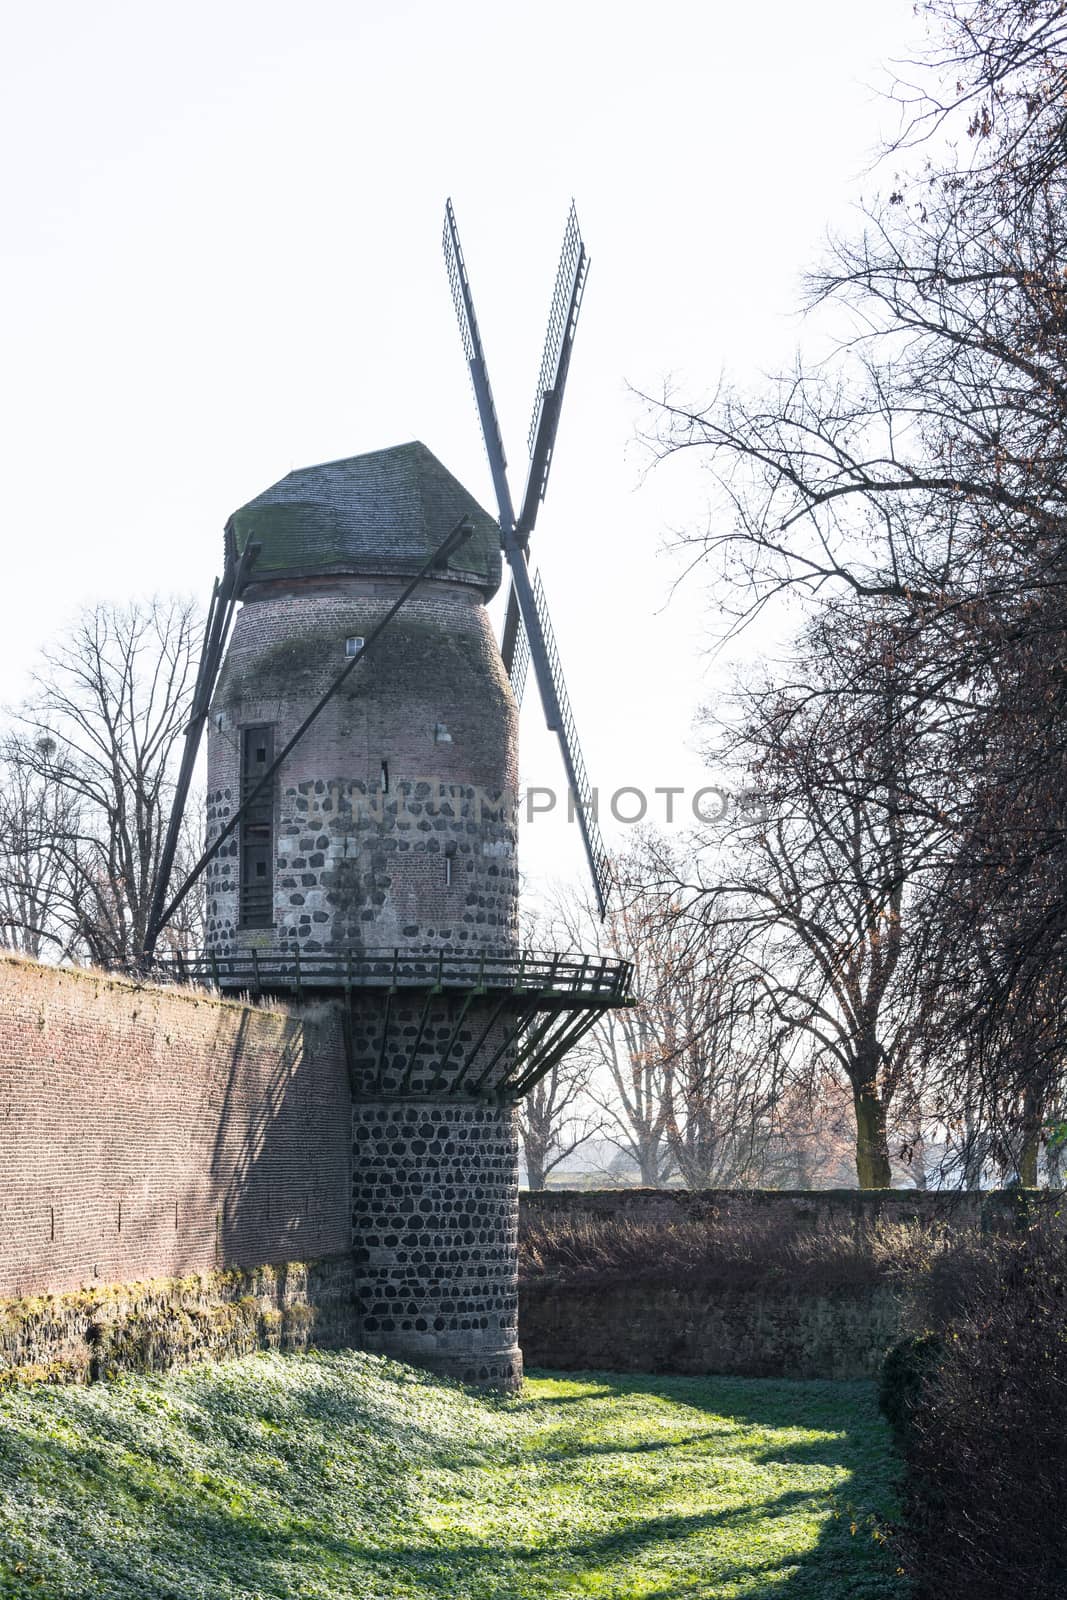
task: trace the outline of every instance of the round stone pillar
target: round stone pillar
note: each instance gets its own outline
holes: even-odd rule
[[[358,1100],[353,1109],[353,1248],[361,1346],[472,1384],[514,1390],[522,1384],[522,1359],[517,1340],[518,1145],[515,1107],[436,1099],[390,1100]]]

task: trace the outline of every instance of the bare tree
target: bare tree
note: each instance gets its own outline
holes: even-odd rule
[[[850,1106],[841,1093],[840,1082],[830,1069],[820,1067],[808,1057],[805,1061],[788,1061],[783,1084],[775,1105],[772,1126],[772,1138],[768,1141],[761,1179],[762,1186],[803,1189],[851,1186],[855,1175],[855,1126]]]
[[[705,918],[695,925],[681,913],[677,902],[660,902],[655,943],[657,959],[650,990],[643,998],[665,1067],[664,1080],[667,1106],[666,1141],[676,1172],[689,1190],[763,1182],[769,1160],[774,1112],[782,1085],[782,1040],[760,1026],[757,1007],[760,993],[737,947],[734,928]]]
[[[757,988],[747,967],[740,960],[728,926],[686,913],[672,889],[682,869],[664,842],[648,835],[615,864],[622,892],[602,934],[613,950],[634,963],[635,1008],[603,1016],[581,1046],[591,1063],[589,1092],[605,1112],[607,1138],[636,1165],[642,1184],[659,1187],[675,1173],[688,1188],[755,1182],[763,1177],[774,1138],[773,1118],[783,1058],[778,1041],[759,1031],[756,1021]]]
[[[670,1103],[670,1066],[660,1046],[649,1009],[642,1003],[633,1008],[606,1011],[576,1048],[585,1064],[590,1097],[604,1115],[603,1136],[637,1169],[642,1185],[660,1188],[668,1179],[674,1166],[666,1135]],[[555,907],[555,923],[562,937],[575,948],[593,949],[597,954],[614,953],[634,963],[633,990],[642,996],[656,980],[652,933],[655,925],[651,901],[632,895],[613,905],[604,924],[599,923],[588,902],[579,895],[564,896]]]
[[[524,1098],[519,1107],[519,1125],[529,1190],[544,1190],[549,1175],[602,1129],[603,1122],[588,1102],[590,1060],[575,1051],[561,1062],[556,1063]]]
[[[62,789],[43,781],[20,759],[18,749],[9,745],[0,762],[0,944],[38,958],[46,953],[63,960],[73,953],[64,923],[68,859],[79,830],[77,806]]]
[[[19,791],[34,795],[56,826],[48,841],[49,916],[62,948],[104,966],[136,964],[143,950],[147,920],[172,789],[171,765],[186,721],[193,684],[198,630],[197,611],[190,601],[158,600],[122,608],[102,605],[84,613],[61,644],[45,650],[29,701],[12,716],[7,769],[19,775],[8,802],[17,806]],[[195,906],[171,937],[190,937]]]
[[[1041,1135],[1061,1096],[1067,1058],[1067,741],[1063,736],[1067,615],[1067,187],[1064,162],[1067,22],[1059,0],[930,0],[931,54],[896,90],[906,114],[889,184],[811,280],[811,304],[827,317],[837,342],[819,365],[801,365],[755,397],[726,385],[709,405],[669,402],[656,408],[652,444],[659,455],[696,448],[718,487],[718,505],[692,553],[720,563],[733,624],[740,627],[786,590],[820,606],[833,594],[877,614],[880,636],[907,661],[898,681],[900,717],[940,730],[942,767],[956,773],[955,794],[927,792],[928,819],[946,831],[940,880],[929,874],[921,912],[888,896],[850,950],[866,947],[863,983],[852,985],[856,1025],[890,1001],[904,951],[893,930],[902,914],[929,928],[934,980],[925,1027],[936,1047],[927,1060],[942,1076],[944,1113],[966,1105],[967,1161],[1033,1178]],[[879,1042],[881,1088],[865,1110],[878,1145],[890,1081]],[[794,953],[819,967],[818,939],[803,913],[795,924]],[[770,894],[789,888],[790,864],[770,834]],[[935,130],[948,137],[902,172],[898,165]],[[835,993],[833,1034],[847,999]],[[895,962],[890,986],[879,1000],[880,979]],[[806,994],[812,1025],[823,1020]]]
[[[848,694],[820,695],[849,671],[849,634],[839,617],[810,631],[795,662],[795,686],[760,685],[744,694],[741,721],[718,735],[720,759],[733,768],[755,807],[737,817],[715,844],[719,849],[698,871],[689,905],[716,926],[727,922],[736,929],[736,947],[774,1025],[807,1039],[816,1065],[837,1071],[851,1095],[856,1125],[856,1170],[861,1188],[890,1186],[889,1114],[892,1101],[909,1079],[926,1015],[924,999],[930,991],[921,923],[914,915],[920,877],[940,845],[941,833],[909,803],[923,747],[922,730],[900,710],[895,668],[881,662],[868,691],[854,683]],[[856,648],[871,650],[866,630]]]

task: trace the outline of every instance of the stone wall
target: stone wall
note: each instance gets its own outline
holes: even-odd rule
[[[469,1382],[516,1389],[521,1382],[522,1362],[516,1327],[518,1188],[517,1134],[514,1108],[427,1100],[420,1102],[357,1102],[354,1108],[353,1217],[355,1293],[360,1310],[358,1344]]]
[[[349,1246],[350,1097],[337,1013],[325,1007],[297,1016],[219,1000],[206,994],[148,987],[97,972],[63,970],[0,956],[0,1297],[18,1295],[334,1255]]]
[[[524,1357],[527,1367],[572,1370],[729,1374],[761,1377],[847,1379],[876,1377],[887,1350],[902,1334],[906,1313],[898,1295],[885,1286],[814,1293],[773,1285],[763,1289],[691,1288],[639,1282],[622,1285],[523,1285],[520,1292],[520,1324]]]
[[[44,1380],[84,1382],[135,1371],[162,1371],[198,1360],[231,1358],[259,1348],[304,1349],[311,1343],[321,1347],[341,1347],[354,1342],[351,1256],[347,1255],[306,1264],[291,1262],[247,1270],[238,1268],[116,1286],[97,1285],[65,1294],[28,1297],[0,1302],[0,1385]]]
[[[809,1287],[771,1272],[743,1287],[728,1283],[736,1265],[723,1272],[726,1283],[715,1285],[713,1245],[700,1283],[683,1272],[634,1271],[623,1284],[617,1269],[594,1281],[537,1280],[520,1285],[520,1329],[526,1366],[577,1370],[703,1372],[797,1378],[858,1378],[875,1376],[888,1349],[910,1325],[907,1296],[883,1281],[830,1286],[815,1275]],[[633,1190],[549,1191],[521,1196],[520,1227],[584,1221],[649,1225],[706,1224],[712,1239],[717,1225],[752,1231],[759,1261],[758,1236],[764,1232],[779,1240],[807,1233],[861,1230],[876,1222],[941,1224],[962,1230],[1010,1230],[1037,1213],[1062,1213],[1064,1196],[1060,1192],[772,1191]]]
[[[633,1188],[589,1191],[548,1190],[521,1195],[522,1223],[558,1218],[574,1221],[585,1217],[652,1223],[703,1221],[713,1224],[727,1221],[789,1231],[876,1222],[941,1222],[960,1227],[1013,1227],[1021,1209],[1056,1212],[1062,1208],[1063,1192],[1046,1190],[1005,1191],[829,1190],[698,1190]]]
[[[487,1095],[496,1090],[514,1066],[515,1052],[509,1041],[514,1031],[514,1015],[510,1010],[502,1014],[496,996],[473,999],[458,992],[426,999],[422,994],[390,995],[382,991],[355,996],[349,1006],[353,1093],[362,1100],[401,1094],[431,1098],[449,1094],[458,1082]]]

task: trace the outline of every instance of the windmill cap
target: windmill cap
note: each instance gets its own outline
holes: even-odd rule
[[[501,581],[501,549],[499,525],[421,442],[415,442],[293,471],[233,514],[226,526],[227,554],[238,557],[250,541],[260,546],[248,583],[270,578],[343,574],[410,577],[419,572],[462,518],[471,521],[473,534],[455,543],[434,579],[476,585],[489,600]]]

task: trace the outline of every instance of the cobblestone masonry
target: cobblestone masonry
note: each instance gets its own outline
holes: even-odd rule
[[[242,931],[238,926],[238,844],[231,840],[208,872],[208,943],[221,956],[235,947],[296,945],[309,953],[377,948],[488,950],[504,955],[517,942],[516,792],[516,710],[480,593],[462,584],[433,583],[418,591],[296,748],[280,773],[275,804],[274,928]],[[278,751],[344,665],[346,637],[366,637],[402,589],[401,580],[336,578],[258,584],[247,590],[213,702],[208,739],[208,839],[215,837],[237,804],[241,727],[273,724]]]
[[[309,955],[389,948],[426,953],[467,951],[506,956],[517,951],[516,786],[516,707],[484,606],[484,586],[451,579],[420,587],[298,745],[279,773],[275,798],[273,927],[240,928],[237,840],[216,860],[208,881],[208,944],[220,957],[240,948],[298,949]],[[443,996],[426,1009],[422,998],[365,993],[352,996],[350,1037],[353,1107],[352,1241],[358,1336],[362,1345],[473,1382],[513,1389],[522,1381],[517,1335],[517,1147],[513,1109],[448,1098],[473,1055],[481,1092],[491,1092],[511,1064],[503,1025],[481,1000],[461,1014],[462,998]],[[270,723],[279,751],[344,665],[346,639],[367,637],[402,590],[400,577],[291,577],[248,587],[214,698],[209,726],[208,838],[216,837],[238,803],[242,728]]]
[[[354,1092],[361,1101],[400,1094],[415,1096],[448,1093],[463,1073],[468,1086],[488,1095],[497,1088],[513,1062],[512,1050],[500,1048],[505,1044],[504,1022],[495,1017],[495,1002],[484,1000],[471,1004],[464,1013],[462,999],[448,995],[432,1000],[428,1010],[421,999],[399,997],[387,1004],[384,997],[365,992],[352,1000],[351,1038]]]
[[[360,1345],[468,1382],[512,1389],[521,1384],[522,1360],[517,1341],[517,1142],[514,1108],[428,1100],[355,1104],[353,1118],[353,1209],[354,1267]]]

